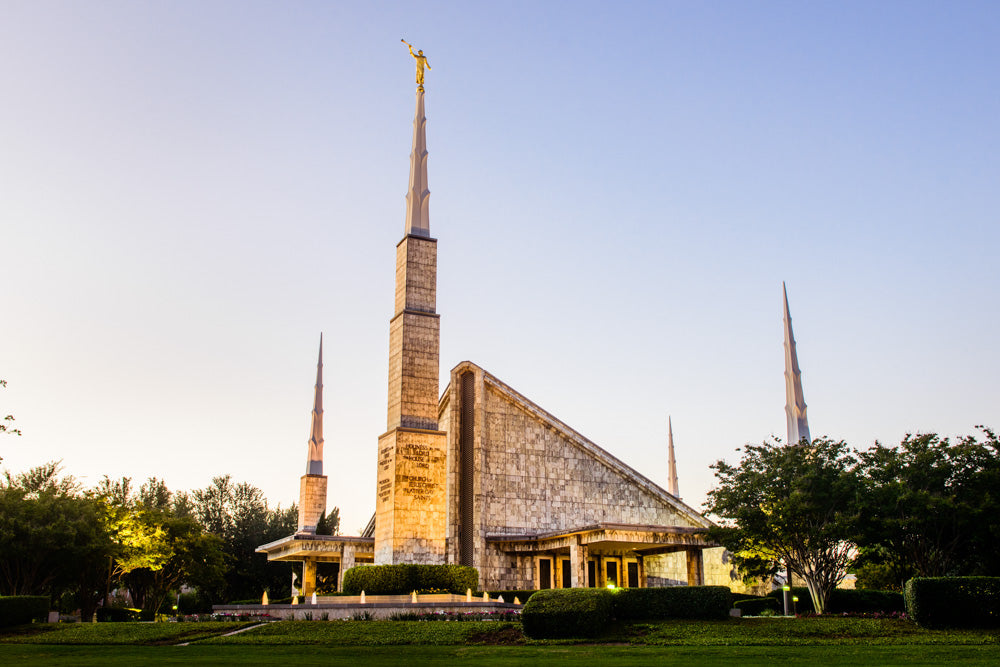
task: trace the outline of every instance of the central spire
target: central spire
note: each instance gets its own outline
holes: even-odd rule
[[[797,444],[803,440],[810,441],[810,436],[801,381],[801,373],[799,368],[785,284],[783,281],[784,335],[786,396],[787,444]]]
[[[429,200],[430,192],[428,188],[427,165],[428,152],[426,148],[426,118],[424,108],[424,92],[422,84],[416,91],[416,107],[413,128],[412,150],[410,160],[409,186],[406,197],[407,206],[406,211],[405,234],[430,238],[429,217]]]

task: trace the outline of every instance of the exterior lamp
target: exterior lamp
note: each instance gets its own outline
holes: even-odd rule
[[[610,590],[614,590],[616,587],[614,583],[608,583],[606,587],[606,588]]]

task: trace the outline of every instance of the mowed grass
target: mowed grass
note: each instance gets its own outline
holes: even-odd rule
[[[103,623],[37,624],[6,630],[0,636],[0,644],[71,644],[94,645],[172,645],[184,642],[195,641],[234,631],[254,624],[247,622],[205,622],[201,623]]]
[[[286,621],[267,624],[227,638],[220,635],[250,625],[245,623],[133,623],[26,626],[0,637],[0,661],[29,665],[60,664],[107,666],[124,665],[214,665],[228,662],[244,665],[273,665],[277,662],[300,665],[359,664],[369,667],[406,664],[506,666],[532,662],[549,665],[716,665],[726,661],[743,666],[787,662],[834,667],[863,664],[900,665],[1000,664],[1000,634],[996,631],[930,631],[903,620],[843,618],[768,619],[732,619],[725,621],[664,621],[611,626],[603,637],[585,642],[531,640],[524,637],[517,623],[489,622],[400,622]],[[188,646],[166,645],[194,641]]]
[[[232,664],[273,667],[276,663],[300,666],[325,665],[361,665],[365,667],[398,667],[402,665],[475,665],[479,667],[510,667],[528,664],[563,666],[614,667],[658,665],[712,666],[726,663],[743,667],[772,667],[777,664],[822,665],[826,667],[857,667],[861,665],[921,665],[932,666],[966,664],[983,665],[1000,663],[1000,649],[996,646],[835,646],[671,646],[667,647],[587,645],[548,646],[414,646],[375,647],[222,645],[196,645],[180,647],[36,645],[0,644],[0,660],[19,665],[44,665],[63,664],[78,667],[109,667],[143,665],[207,665]]]

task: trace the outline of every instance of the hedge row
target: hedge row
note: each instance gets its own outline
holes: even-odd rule
[[[24,624],[35,621],[46,622],[51,600],[46,596],[0,596],[0,627]]]
[[[734,607],[740,610],[742,616],[759,616],[764,612],[772,612],[778,615],[782,613],[782,603],[771,597],[762,597],[762,598],[738,600],[734,603]]]
[[[530,597],[522,610],[521,619],[524,632],[533,638],[591,637],[603,631],[610,620],[652,620],[673,618],[696,619],[727,619],[732,604],[731,591],[725,586],[683,586],[666,588],[586,589],[551,589],[539,591]]]
[[[592,637],[605,630],[612,615],[612,594],[609,590],[585,588],[587,589],[552,589],[542,590],[534,594],[525,605],[521,614],[522,629],[527,635],[533,638]]]
[[[613,593],[613,616],[620,620],[666,619],[670,618],[685,619],[726,619],[733,604],[730,588],[723,586],[679,586],[659,588],[632,588],[616,589]]]
[[[932,628],[1000,627],[1000,577],[941,577],[937,578],[914,578],[907,581],[904,587],[907,614],[919,625]]]
[[[369,565],[353,567],[344,573],[343,582],[343,592],[349,595],[358,595],[363,591],[368,595],[395,595],[408,594],[415,590],[442,590],[457,594],[465,594],[468,589],[476,590],[478,586],[478,571],[472,567],[456,565],[433,565],[401,564],[399,565]]]
[[[887,613],[904,611],[905,607],[903,595],[897,592],[866,589],[834,589],[828,599],[826,613],[873,613],[878,612]],[[797,613],[814,612],[814,607],[810,593],[806,587],[792,587],[791,595],[798,597],[795,607]],[[771,592],[768,597],[776,600],[783,612],[783,591],[779,589]]]

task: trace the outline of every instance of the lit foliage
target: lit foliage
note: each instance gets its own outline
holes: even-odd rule
[[[811,442],[788,446],[775,442],[745,446],[738,467],[719,460],[713,464],[718,485],[708,493],[707,510],[722,519],[721,525],[711,530],[709,536],[734,552],[733,561],[749,577],[776,573],[784,565],[807,584],[816,611],[822,613],[831,592],[844,577],[853,557],[852,530],[856,521],[860,483],[854,468],[855,459],[845,443],[818,438]]]
[[[912,576],[996,575],[1000,570],[1000,447],[1000,442],[992,430],[978,426],[982,433],[981,440],[975,436],[963,436],[952,442],[935,434],[907,435],[897,447],[886,447],[880,444],[859,453],[859,469],[864,484],[856,540],[861,549],[859,580],[867,580],[898,590]]]

